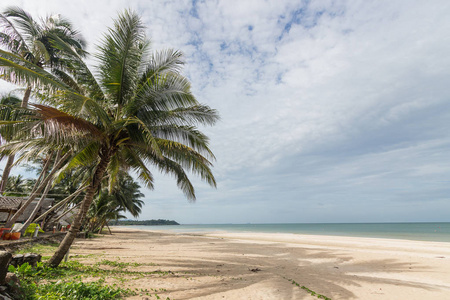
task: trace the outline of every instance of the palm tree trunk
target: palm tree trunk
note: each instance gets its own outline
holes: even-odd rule
[[[12,224],[14,224],[17,220],[36,197],[39,192],[44,188],[53,177],[54,173],[59,170],[59,169],[65,160],[70,156],[70,152],[68,152],[58,161],[60,162],[55,162],[55,164],[53,167],[51,172],[45,178],[41,183],[38,188],[35,189],[33,193],[29,196],[29,198],[7,223],[4,227],[10,228]]]
[[[111,157],[111,153],[109,150],[107,153],[103,153],[100,157],[100,161],[96,168],[94,175],[85,195],[78,213],[75,218],[70,228],[65,237],[58,248],[54,254],[47,263],[52,267],[56,267],[60,264],[73,242],[79,231],[82,222],[85,217],[97,191],[103,178],[106,169]]]
[[[109,220],[108,222],[105,223],[107,224],[105,224],[108,229],[108,230],[111,236],[112,234],[111,230],[108,224]]]
[[[41,207],[52,185],[52,183],[53,182],[49,181],[40,199],[36,205],[30,216],[28,218],[23,225],[20,231],[22,234],[23,235],[25,231],[32,222],[37,213]]]
[[[13,166],[15,156],[16,155],[12,154],[8,156],[8,159],[3,171],[2,178],[0,182],[0,194],[3,194],[9,177],[10,172]],[[31,86],[28,86],[23,97],[21,105],[22,108],[26,108],[28,105],[29,98],[31,93]]]
[[[81,203],[79,203],[77,204],[72,207],[68,209],[55,219],[53,222],[57,222],[66,215],[70,212],[74,210],[75,208],[79,207]],[[49,223],[51,219],[49,219],[48,221]]]
[[[15,156],[16,155],[13,154],[9,155],[5,166],[3,171],[2,178],[0,182],[0,194],[3,194],[6,188],[6,186],[9,176],[11,169],[12,169],[15,157]]]
[[[99,234],[101,234],[104,226],[104,224],[101,224],[99,227],[98,235]]]
[[[51,189],[52,183],[53,182],[49,181],[46,186],[43,193],[42,194],[40,200],[39,200],[31,214],[25,222],[20,230],[22,234],[22,236],[29,225],[30,225],[37,213],[41,207],[50,189]],[[61,151],[60,149],[57,153],[55,160],[55,165],[58,163],[61,157]],[[48,156],[48,160],[51,160],[52,153]]]
[[[80,187],[79,189],[67,197],[56,204],[35,220],[37,222],[41,221],[53,211],[59,211],[60,208],[64,205],[68,203],[79,195],[85,188],[86,187]]]

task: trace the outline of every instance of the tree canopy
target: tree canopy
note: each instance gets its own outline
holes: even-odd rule
[[[99,190],[104,186],[111,195],[119,184],[120,174],[133,172],[146,187],[154,188],[152,168],[171,175],[176,179],[178,186],[189,200],[195,200],[195,191],[188,174],[193,173],[215,188],[216,182],[211,169],[214,156],[209,147],[209,139],[196,127],[212,125],[219,119],[218,113],[206,105],[199,103],[191,92],[189,80],[180,73],[184,62],[182,53],[171,49],[151,52],[149,40],[145,37],[145,29],[138,15],[128,10],[120,14],[106,33],[96,55],[98,62],[93,71],[87,65],[78,48],[55,33],[51,33],[51,43],[58,55],[58,68],[47,68],[43,65],[39,66],[12,52],[0,50],[0,72],[5,80],[15,83],[26,83],[33,88],[38,101],[27,107],[14,110],[19,119],[11,120],[0,110],[1,127],[11,133],[11,140],[0,148],[3,153],[20,154],[23,161],[40,154],[57,151],[61,161],[61,166],[55,175],[56,181],[63,180],[69,172],[80,169],[88,176],[84,182],[86,189],[79,211],[69,231],[58,250],[50,260],[51,265],[58,265],[74,239]],[[125,204],[126,209],[133,213]]]

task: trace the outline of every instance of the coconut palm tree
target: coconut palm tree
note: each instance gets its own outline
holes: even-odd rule
[[[140,187],[139,184],[134,181],[132,177],[125,173],[121,172],[118,177],[116,186],[112,192],[110,192],[106,189],[102,190],[93,202],[89,209],[87,216],[87,219],[89,231],[93,232],[97,231],[101,233],[103,229],[107,225],[110,220],[115,220],[126,217],[120,214],[126,212],[130,212],[133,217],[139,216],[143,203],[143,201],[139,199],[145,196],[139,191]]]
[[[54,36],[56,36],[72,46],[78,54],[84,55],[83,47],[85,43],[77,31],[73,29],[71,23],[66,19],[57,14],[43,19],[41,23],[36,22],[29,13],[18,7],[10,7],[0,14],[0,47],[8,49],[10,53],[19,56],[33,64],[41,68],[48,67],[52,68],[56,71],[60,68],[64,67],[61,63],[60,59],[61,55],[61,50],[52,46]],[[14,162],[14,155],[10,155],[7,160],[0,183],[0,194],[3,193],[5,187]],[[25,92],[21,104],[22,107],[27,107],[30,95],[33,87],[33,83],[27,82]],[[14,72],[2,74],[4,76],[9,76],[12,81],[23,84],[20,79],[14,76]]]
[[[110,220],[116,220],[125,218],[125,216],[121,215],[122,209],[114,200],[114,196],[102,192],[93,202],[88,211],[86,221],[86,226],[89,232],[96,232],[101,233],[103,229],[107,224]]]
[[[27,180],[22,177],[24,176],[20,175],[16,176],[12,175],[10,178],[6,187],[6,196],[16,196],[20,197],[24,196],[24,195],[26,191],[26,184]]]
[[[62,170],[61,177],[66,171],[83,166],[92,169],[92,176],[79,210],[68,233],[49,262],[53,267],[58,265],[71,245],[106,173],[109,187],[113,187],[120,171],[134,171],[140,180],[149,188],[153,188],[153,177],[149,167],[154,167],[175,177],[179,187],[189,200],[195,200],[195,190],[185,171],[192,172],[211,185],[217,185],[211,170],[211,161],[214,157],[208,145],[208,138],[197,129],[196,125],[213,125],[218,119],[217,112],[205,105],[200,104],[191,93],[189,81],[180,72],[183,62],[181,52],[168,50],[150,54],[148,41],[139,17],[134,12],[126,11],[115,20],[113,28],[110,28],[99,48],[96,78],[76,52],[60,39],[55,39],[55,45],[65,53],[63,65],[70,66],[65,73],[52,74],[36,68],[21,58],[0,54],[0,68],[15,70],[20,78],[32,82],[37,82],[48,89],[44,105],[35,103],[28,113],[28,119],[15,128],[29,125],[36,130],[36,124],[40,124],[39,130],[34,131],[33,141],[44,140],[46,145],[70,145],[74,154]],[[29,146],[29,139],[22,139],[4,146],[9,152],[20,151]]]
[[[111,192],[106,190],[102,193],[104,194],[108,192],[111,197],[112,197],[111,202],[113,202],[115,206],[120,208],[120,211],[128,212],[134,217],[138,217],[141,212],[141,209],[144,203],[140,198],[144,198],[144,194],[140,192],[140,186],[128,173],[122,172],[117,175],[116,185]]]

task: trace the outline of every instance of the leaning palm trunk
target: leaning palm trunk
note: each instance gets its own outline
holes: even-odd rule
[[[105,225],[105,221],[103,220],[99,226],[99,229],[98,234],[101,234],[103,229]]]
[[[108,222],[111,220],[109,220],[105,223],[105,227],[106,226],[108,230],[110,235],[112,235],[111,229],[110,228],[108,224]]]
[[[41,207],[48,193],[52,186],[52,182],[50,181],[49,180],[41,196],[40,200],[39,200],[31,214],[25,222],[22,227],[20,231],[23,234],[28,227],[31,223]],[[55,165],[59,160],[61,155],[61,150],[59,150],[56,157],[55,161]]]
[[[97,166],[93,177],[91,183],[88,188],[85,196],[81,204],[79,211],[74,220],[70,228],[65,237],[56,251],[52,257],[48,262],[49,265],[53,267],[57,267],[61,262],[69,249],[78,233],[83,220],[85,217],[97,191],[103,178],[106,169],[111,157],[111,154],[108,150],[108,153],[101,155],[101,160]]]
[[[58,203],[49,209],[43,214],[36,219],[35,222],[43,221],[50,213],[59,211],[61,207],[65,206],[64,205],[69,203],[79,195],[79,194],[86,188],[82,186],[76,191]],[[48,222],[51,218],[47,221]],[[65,214],[68,212],[64,213]]]
[[[3,194],[6,188],[6,186],[9,176],[11,169],[12,169],[15,157],[15,156],[16,155],[12,154],[10,155],[9,155],[6,163],[4,169],[2,176],[2,179],[0,183],[0,194]]]
[[[37,81],[50,90],[46,102],[58,108],[37,104],[31,109],[30,121],[25,122],[23,127],[32,129],[35,124],[42,124],[43,135],[39,139],[47,145],[70,146],[75,155],[61,172],[66,172],[78,167],[93,167],[94,172],[79,210],[68,233],[49,262],[50,266],[58,266],[75,238],[99,187],[108,166],[108,183],[110,190],[115,186],[118,174],[122,171],[135,170],[140,180],[149,188],[153,188],[153,176],[148,166],[153,165],[161,172],[175,176],[178,186],[190,200],[195,200],[195,191],[186,171],[191,171],[212,186],[216,186],[209,159],[215,159],[208,145],[208,137],[196,129],[198,125],[213,125],[218,119],[217,112],[205,105],[200,104],[191,93],[188,79],[180,74],[179,70],[183,63],[181,53],[170,50],[148,55],[149,42],[145,37],[145,31],[137,14],[126,10],[116,21],[105,37],[104,46],[100,47],[98,74],[98,80],[78,55],[61,39],[54,40],[60,49],[67,50],[67,63],[71,66],[69,74],[63,73],[53,76],[45,70],[35,68],[24,61],[0,51],[0,68],[23,75],[24,80]],[[24,149],[29,148],[28,139],[17,135],[16,140],[20,141]]]
[[[54,222],[58,222],[59,220],[65,216],[70,212],[74,210],[75,208],[79,207],[81,203],[79,203],[73,206],[74,207],[69,208],[65,211],[59,216],[54,220]],[[49,222],[51,219],[50,217]]]
[[[51,172],[45,177],[39,185],[29,197],[29,198],[22,206],[13,216],[5,226],[6,227],[11,227],[23,213],[25,210],[42,190],[45,186],[46,187],[49,182],[53,177],[53,176],[60,168],[65,160],[70,156],[70,152],[68,152],[58,161],[56,161],[53,167]],[[49,161],[45,164],[49,163],[50,159]]]
[[[52,185],[52,182],[49,181],[41,196],[40,200],[39,200],[31,214],[25,222],[22,227],[20,231],[23,235],[25,231],[32,222],[34,218],[38,212],[42,205]]]
[[[2,178],[0,182],[0,194],[3,194],[5,190],[9,176],[11,170],[13,166],[15,156],[16,155],[13,154],[9,155],[5,166],[3,171]],[[26,108],[28,106],[28,102],[31,92],[31,88],[32,87],[28,86],[23,97],[21,105],[22,108]]]
[[[112,233],[110,227],[109,228],[108,224],[111,219],[106,219],[108,220],[104,220],[101,225],[98,233],[101,234],[105,226],[106,226],[108,230],[110,235],[112,235]]]

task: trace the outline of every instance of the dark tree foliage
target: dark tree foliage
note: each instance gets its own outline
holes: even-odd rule
[[[116,220],[111,222],[110,225],[180,225],[179,223],[173,220],[169,220],[159,219],[157,220],[145,220],[141,221],[137,220]]]

